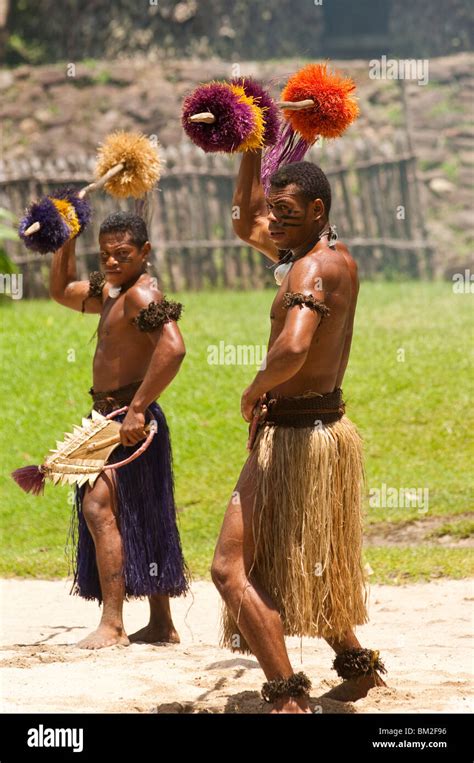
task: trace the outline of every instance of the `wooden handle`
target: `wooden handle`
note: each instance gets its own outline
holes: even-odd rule
[[[104,448],[114,444],[119,443],[121,439],[120,437],[120,433],[116,433],[118,434],[113,435],[106,439],[98,443],[91,443],[87,445],[86,450],[91,451]],[[145,432],[150,432],[150,426],[145,427]]]
[[[104,448],[116,443],[120,442],[120,434],[116,434],[98,443],[91,443],[85,447],[87,451],[92,451]]]
[[[265,403],[265,396],[262,396],[257,403],[254,409],[253,417],[251,422],[249,426],[249,434],[247,444],[247,450],[251,451],[255,442],[259,423],[263,420],[267,411],[267,407]]]
[[[281,109],[296,110],[301,110],[313,107],[315,104],[314,100],[310,99],[295,102],[287,101],[278,101],[277,104]]]
[[[102,176],[96,181],[91,183],[83,188],[78,192],[78,197],[82,198],[93,191],[97,190],[104,186],[107,182],[109,180],[124,169],[125,165],[124,163],[119,163],[111,168]]]
[[[33,223],[25,230],[24,235],[27,236],[31,235],[39,230],[40,230],[41,226],[40,222],[37,221]]]
[[[200,123],[204,123],[211,124],[215,122],[216,120],[215,116],[210,112],[200,112],[202,113],[195,114],[189,117],[189,122]]]
[[[157,421],[153,419],[149,425],[149,429],[148,434],[146,439],[143,443],[136,451],[123,461],[117,462],[113,464],[107,465],[103,467],[103,471],[110,470],[115,470],[131,462],[139,457],[149,446],[154,437],[158,430],[158,425]]]

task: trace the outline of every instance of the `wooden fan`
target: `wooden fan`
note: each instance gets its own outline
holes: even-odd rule
[[[120,435],[121,423],[114,421],[114,417],[128,409],[124,407],[104,416],[93,410],[90,418],[82,418],[82,426],[75,426],[72,433],[66,433],[62,442],[58,441],[41,466],[32,465],[20,468],[14,471],[11,476],[23,490],[37,495],[43,492],[46,478],[56,484],[76,484],[80,486],[87,482],[92,487],[99,474],[105,470],[116,469],[136,459],[147,449],[158,429],[157,421],[153,419],[145,429],[148,433],[145,442],[129,457],[119,462],[107,465],[106,463],[114,449],[120,445]]]

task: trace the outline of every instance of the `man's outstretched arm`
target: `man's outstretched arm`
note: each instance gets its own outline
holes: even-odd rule
[[[77,311],[91,313],[100,313],[102,309],[102,299],[98,297],[88,297],[90,285],[88,281],[78,281],[77,276],[75,252],[75,239],[67,241],[63,246],[54,253],[51,266],[49,289],[51,298],[63,305]]]
[[[262,150],[253,152],[244,152],[242,157],[233,198],[233,228],[238,237],[248,244],[267,256],[273,261],[278,261],[279,257],[278,250],[268,233],[268,226],[267,213],[264,190],[260,178]]]

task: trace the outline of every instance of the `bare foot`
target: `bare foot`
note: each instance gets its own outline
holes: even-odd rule
[[[98,628],[78,643],[76,647],[83,649],[98,649],[117,645],[128,646],[130,642],[122,627],[113,626],[101,623]]]
[[[311,709],[310,709],[307,697],[283,697],[273,703],[273,709],[271,710],[271,714],[311,714]]]
[[[366,697],[370,689],[378,686],[383,687],[387,686],[377,672],[372,675],[362,676],[358,678],[350,679],[344,681],[323,695],[323,697],[342,702],[354,702],[361,698]]]
[[[134,643],[138,642],[145,643],[169,643],[176,644],[180,643],[180,638],[172,623],[164,625],[162,624],[149,624],[130,636],[130,642]]]

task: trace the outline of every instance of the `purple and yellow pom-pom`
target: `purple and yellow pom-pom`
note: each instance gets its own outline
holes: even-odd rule
[[[242,78],[229,82],[212,82],[200,86],[186,98],[183,105],[182,122],[184,129],[192,141],[206,152],[221,152],[232,153],[259,149],[273,140],[275,132],[273,110],[269,122],[267,114],[270,110],[268,102],[272,100],[258,84],[251,80]],[[204,112],[212,114],[214,119],[212,123],[190,121],[190,117]]]
[[[81,234],[91,217],[91,208],[89,202],[79,197],[72,189],[64,188],[31,204],[19,225],[19,235],[28,249],[44,254],[58,249],[68,240]],[[39,229],[26,236],[26,231],[35,223],[39,223]]]
[[[234,84],[230,84],[229,86],[234,95],[239,99],[239,103],[245,103],[251,108],[253,122],[252,127],[249,133],[239,145],[236,150],[240,152],[255,150],[262,148],[264,144],[264,117],[262,109],[259,107],[252,96],[248,96],[243,86]]]
[[[58,200],[64,199],[71,203],[73,206],[78,219],[80,228],[77,234],[79,236],[90,222],[92,215],[92,210],[90,202],[86,198],[80,197],[74,189],[68,187],[64,187],[54,192],[53,197]]]
[[[246,95],[253,98],[254,103],[263,111],[264,129],[264,135],[263,142],[265,147],[273,145],[277,140],[279,132],[281,120],[279,108],[274,100],[259,82],[249,77],[242,77],[231,80],[231,85],[239,85],[243,87]]]
[[[206,152],[235,152],[241,143],[248,138],[254,126],[254,113],[249,102],[244,100],[225,83],[212,82],[199,87],[185,99],[183,106],[182,121],[183,127],[191,140]],[[211,112],[216,120],[211,124],[191,122],[189,118],[194,115],[203,112]]]

